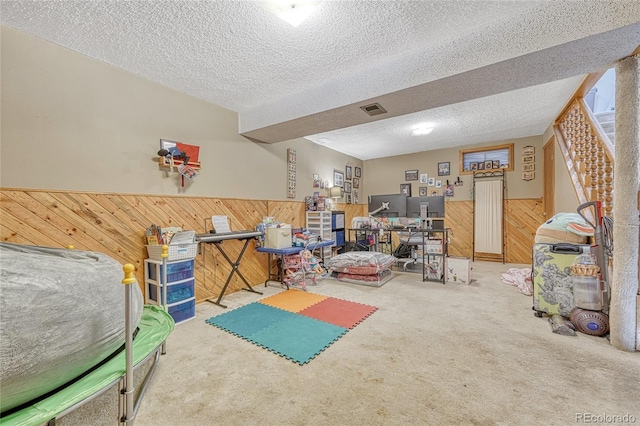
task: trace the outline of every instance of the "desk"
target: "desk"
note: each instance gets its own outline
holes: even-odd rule
[[[244,231],[236,231],[221,233],[198,234],[194,237],[198,243],[211,243],[215,245],[232,268],[217,300],[209,299],[205,299],[208,301],[224,308],[228,307],[220,303],[220,302],[229,284],[236,272],[247,288],[242,289],[259,294],[263,293],[254,290],[239,270],[239,266],[248,244],[250,240],[263,235],[258,231],[242,230]],[[227,240],[243,240],[245,241],[241,251],[235,261],[232,261],[222,248],[222,243]]]
[[[262,247],[256,248],[257,252],[266,253],[268,254],[268,276],[264,284],[266,288],[268,281],[277,281],[288,288],[288,285],[284,281],[284,272],[281,266],[282,265],[283,257],[286,255],[298,254],[303,250],[308,250],[313,252],[315,249],[324,247],[331,246],[336,242],[332,240],[326,240],[320,242],[308,244],[306,247],[296,247],[278,248],[280,249]],[[273,256],[277,256],[277,260],[276,265],[273,265]],[[275,269],[275,272],[271,272]]]

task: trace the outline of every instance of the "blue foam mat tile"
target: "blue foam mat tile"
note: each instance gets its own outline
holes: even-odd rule
[[[254,302],[249,304],[210,318],[206,320],[207,323],[233,334],[245,338],[250,339],[253,334],[267,327],[273,326],[284,319],[296,316],[296,314],[276,308],[258,302]]]
[[[348,329],[306,317],[294,314],[290,317],[281,319],[277,324],[273,324],[254,333],[249,340],[253,343],[301,365],[307,363],[348,331]]]

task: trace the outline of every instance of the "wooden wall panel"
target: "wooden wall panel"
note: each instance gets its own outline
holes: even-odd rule
[[[507,263],[531,264],[531,255],[536,231],[539,225],[545,220],[542,199],[511,199],[505,202],[505,258]],[[473,201],[452,201],[448,200],[445,209],[445,225],[451,229],[450,237],[449,256],[473,258]]]
[[[136,268],[136,275],[142,289],[144,280],[144,260],[147,256],[143,230],[153,223],[165,226],[176,226],[202,233],[211,230],[210,216],[225,215],[229,217],[232,230],[251,230],[266,216],[274,216],[276,220],[298,226],[305,226],[305,206],[303,202],[205,198],[197,197],[167,196],[5,189],[0,191],[0,237],[3,241],[53,247],[73,245],[76,249],[102,252],[122,263],[132,263]],[[507,262],[530,264],[531,250],[536,229],[543,220],[542,200],[507,200],[505,214],[507,239],[506,252]],[[218,296],[232,268],[213,244],[203,244],[195,262],[196,296],[198,301]],[[450,256],[472,257],[472,213],[473,205],[471,201],[447,201],[445,223],[451,230]],[[254,251],[254,241],[250,242],[239,269],[252,285],[263,283],[266,276],[266,255]],[[345,224],[348,229],[354,216],[367,216],[367,204],[340,204],[337,209],[345,211]],[[225,251],[234,262],[243,245],[242,241],[230,240],[223,243]],[[236,275],[231,282],[226,294],[239,290],[245,286]]]

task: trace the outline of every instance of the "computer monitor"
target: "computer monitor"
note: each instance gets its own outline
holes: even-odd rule
[[[382,217],[397,218],[406,216],[406,211],[407,195],[402,193],[400,194],[376,195],[369,195],[368,211],[372,212],[380,208],[385,203],[389,203],[389,208],[373,215],[376,217]]]
[[[426,207],[426,214],[428,218],[444,218],[445,214],[445,196],[429,196],[427,197],[411,197],[407,199],[406,213],[408,218],[421,218],[421,208]]]

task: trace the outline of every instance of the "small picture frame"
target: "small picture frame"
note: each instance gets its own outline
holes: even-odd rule
[[[418,179],[418,170],[406,170],[405,173],[405,181],[417,181]]]
[[[478,170],[478,162],[471,162],[470,165],[470,170],[474,171],[477,170]]]
[[[408,197],[411,197],[411,184],[400,184],[400,192]]]
[[[435,178],[433,177],[429,178],[428,179],[428,186],[431,187],[435,186]]]
[[[442,181],[438,180],[437,182],[436,180],[435,187],[437,188],[441,188],[442,186]]]
[[[535,170],[535,163],[524,163],[522,167],[523,172],[530,172]]]
[[[426,187],[419,187],[419,196],[422,197],[427,196],[428,192],[428,188]]]
[[[361,177],[361,168],[357,166],[355,166],[354,169],[354,177],[359,178]]]
[[[421,174],[420,175],[420,180],[419,178],[420,183],[425,184],[427,184],[428,180],[428,175],[425,173]]]
[[[352,183],[348,181],[345,181],[344,184],[344,193],[351,193],[352,189]]]
[[[354,177],[353,180],[353,188],[358,188],[360,187],[359,182],[360,184],[360,179],[356,177]]]
[[[347,204],[352,204],[352,195],[348,193],[346,195],[345,193],[346,203]]]
[[[434,189],[432,190],[431,191],[431,196],[438,196],[440,195],[440,191],[435,189]]]
[[[535,179],[535,173],[534,171],[531,171],[527,172],[522,172],[522,179],[526,181],[529,181]]]
[[[352,178],[352,167],[350,166],[346,166],[345,169],[345,179],[347,180],[351,180]]]
[[[337,186],[342,187],[344,186],[344,173],[340,170],[338,170],[334,169],[333,182],[333,186]]]
[[[354,204],[358,204],[359,202],[359,193],[357,189],[355,189],[353,190],[353,194],[352,203]]]
[[[438,176],[446,176],[450,175],[450,162],[439,162],[438,165]]]
[[[485,170],[485,162],[481,162],[483,161],[479,162],[478,162],[477,166],[477,170]]]
[[[534,163],[535,161],[535,156],[533,155],[524,155],[522,158],[522,162],[525,163]]]
[[[501,168],[500,165],[500,161],[498,160],[493,160],[492,163],[492,167],[493,169],[497,169]]]
[[[533,146],[526,146],[522,148],[522,152],[523,156],[526,155],[534,155],[535,153],[535,147]]]
[[[488,160],[484,162],[485,170],[491,170],[493,168],[493,164],[492,160]]]

